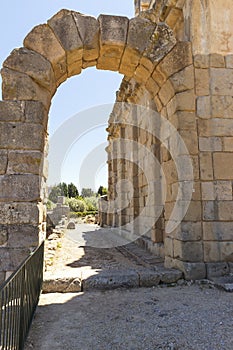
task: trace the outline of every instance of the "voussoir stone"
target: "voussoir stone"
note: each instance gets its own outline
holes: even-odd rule
[[[24,40],[24,46],[29,49],[30,49],[39,53],[47,59],[49,60],[53,67],[57,85],[58,85],[67,79],[67,74],[66,55],[65,51],[56,37],[54,33],[50,27],[46,24],[42,24],[37,26],[28,34]]]
[[[18,71],[19,72],[27,74],[29,76],[40,85],[52,92],[55,92],[56,88],[54,73],[50,62],[37,52],[30,50],[26,48],[20,48],[12,51],[12,53],[8,57],[3,64],[3,67]]]
[[[97,67],[98,69],[102,69],[119,70],[120,61],[126,44],[127,37],[128,25],[129,21],[127,17],[117,16],[104,15],[100,15],[98,19],[100,26],[100,56],[98,60]]]
[[[67,62],[68,76],[70,76],[81,73],[82,66],[83,48],[83,43],[78,31],[72,12],[68,10],[61,10],[54,16],[48,21],[48,24],[52,29],[65,51],[67,56]]]
[[[152,35],[155,29],[155,24],[146,19],[141,18],[137,17],[130,20],[129,22],[129,26],[127,40],[127,44],[123,55],[119,72],[128,76],[132,76],[145,50],[148,46]]]
[[[96,62],[96,61],[99,56],[99,37],[100,33],[99,22],[95,17],[90,16],[86,16],[82,14],[77,12],[73,12],[73,16],[81,38],[83,43],[83,60],[87,62]]]
[[[32,100],[41,101],[47,110],[49,108],[51,101],[51,95],[49,91],[44,88],[40,86],[30,77],[27,74],[18,72],[4,67],[1,71],[2,77],[2,94],[4,100],[12,100],[19,101]]]

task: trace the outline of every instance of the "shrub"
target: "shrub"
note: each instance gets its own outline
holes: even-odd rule
[[[83,200],[79,199],[71,198],[67,198],[66,200],[66,204],[69,205],[71,211],[76,212],[83,212],[87,210],[87,206],[85,202]]]

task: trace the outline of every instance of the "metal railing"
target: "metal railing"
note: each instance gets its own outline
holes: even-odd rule
[[[43,276],[44,242],[19,266],[19,267],[0,287],[0,350],[22,350],[33,318],[34,313],[38,304],[40,294],[42,286]]]

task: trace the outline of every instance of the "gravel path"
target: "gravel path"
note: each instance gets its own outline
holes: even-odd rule
[[[42,295],[28,339],[25,350],[125,350],[158,350],[162,349],[171,350],[233,350],[233,294],[216,289],[208,285],[196,285],[178,286],[172,288],[164,287],[129,289],[120,289],[112,291],[60,294],[48,294]]]

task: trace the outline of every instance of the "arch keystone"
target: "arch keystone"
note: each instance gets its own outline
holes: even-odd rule
[[[52,30],[46,23],[41,25],[37,26],[28,34],[24,40],[24,46],[29,49],[39,53],[47,59],[52,65],[54,71],[57,87],[61,83],[67,79],[66,53],[59,42]]]
[[[80,74],[82,69],[83,45],[83,43],[80,36],[73,16],[71,11],[67,10],[61,10],[49,20],[48,19],[48,24],[51,28],[55,34],[62,46],[66,53],[67,57],[67,64],[68,76],[72,76],[76,74]]]
[[[91,16],[86,16],[80,13],[76,12],[72,12],[79,33],[83,43],[83,68],[96,65],[98,57],[99,57],[99,38],[100,30],[99,23],[97,19]]]
[[[100,56],[98,60],[97,67],[99,69],[107,69],[116,71],[119,69],[121,58],[123,54],[124,49],[126,45],[128,26],[129,21],[127,17],[117,16],[104,15],[100,15],[98,19],[100,26]]]

